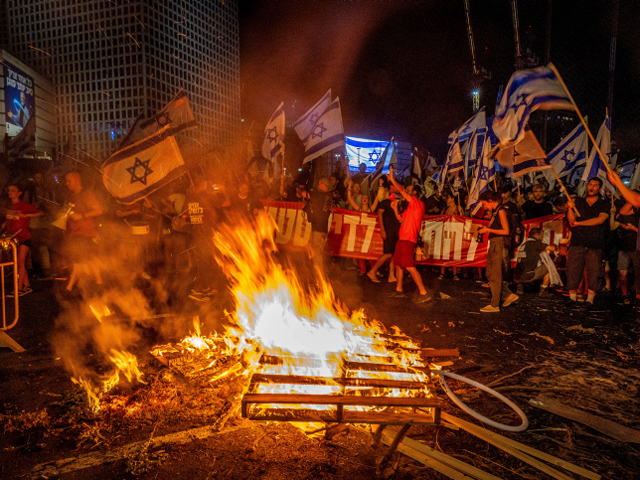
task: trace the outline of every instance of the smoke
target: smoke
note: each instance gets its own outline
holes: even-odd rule
[[[360,54],[370,36],[390,13],[408,7],[401,2],[263,2],[243,28],[241,48],[241,71],[243,104],[247,105],[253,118],[267,118],[280,101],[284,100],[287,107],[295,103],[300,104],[294,115],[301,115],[331,87],[335,97],[343,91],[352,74]]]

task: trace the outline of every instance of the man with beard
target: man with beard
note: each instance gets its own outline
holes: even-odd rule
[[[593,304],[602,262],[605,243],[605,232],[606,222],[609,217],[609,207],[599,194],[603,181],[596,177],[589,180],[586,189],[586,197],[568,200],[569,209],[567,215],[571,229],[571,237],[567,260],[567,286],[571,301],[577,301],[577,289],[582,278],[583,269],[587,268],[588,290],[587,302]],[[580,217],[576,216],[574,208],[578,211]]]
[[[418,237],[424,212],[424,204],[417,198],[418,190],[412,185],[408,186],[406,190],[393,178],[393,167],[389,165],[389,172],[388,177],[391,183],[408,203],[407,207],[402,214],[398,213],[397,204],[391,203],[397,218],[400,223],[399,235],[393,258],[396,272],[396,290],[391,296],[400,297],[404,296],[402,283],[405,269],[411,275],[419,290],[419,295],[414,299],[414,303],[425,303],[431,300],[426,290],[421,276],[416,267],[414,256]]]

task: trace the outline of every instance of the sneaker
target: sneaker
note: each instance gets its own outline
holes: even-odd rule
[[[427,294],[419,294],[413,299],[413,303],[419,304],[426,303],[432,300],[432,297]]]
[[[23,289],[19,290],[18,294],[19,296],[23,296],[32,292],[33,290],[29,287],[24,287]]]
[[[494,307],[489,304],[489,305],[486,306],[480,309],[480,312],[488,313],[499,312],[500,310],[500,308],[498,307]]]
[[[404,298],[405,296],[403,291],[400,291],[394,290],[389,296],[393,298]]]
[[[486,282],[484,284],[483,282],[481,286],[485,288],[490,288],[490,283]]]
[[[457,275],[454,275],[453,278],[454,281],[459,281],[460,279],[461,278]]]
[[[370,271],[366,273],[366,275],[372,282],[376,283],[380,283],[380,281],[374,273],[373,275],[371,269]]]
[[[552,294],[549,292],[549,288],[540,288],[539,292],[539,296],[542,297],[546,297]]]
[[[518,282],[516,292],[519,295],[523,295],[524,293],[524,284]]]
[[[502,305],[504,307],[511,305],[511,304],[519,299],[519,296],[513,293],[506,298]]]
[[[442,280],[444,277],[442,274],[437,277],[439,280]]]

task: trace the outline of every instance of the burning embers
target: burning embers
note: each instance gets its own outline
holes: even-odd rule
[[[255,219],[215,233],[216,258],[226,275],[236,304],[236,311],[227,317],[231,325],[220,335],[202,336],[196,323],[196,332],[179,343],[154,347],[152,354],[187,378],[218,382],[225,380],[243,381],[242,394],[233,399],[242,410],[243,415],[255,419],[306,421],[389,423],[438,423],[440,407],[434,398],[429,366],[422,360],[420,347],[398,331],[391,334],[379,323],[368,319],[361,310],[350,315],[336,301],[331,287],[318,271],[312,273],[312,280],[303,281],[276,259],[272,219],[265,213]],[[118,371],[125,372],[119,365]]]

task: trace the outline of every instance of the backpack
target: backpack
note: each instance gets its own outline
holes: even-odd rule
[[[507,219],[509,223],[509,234],[510,246],[513,248],[520,246],[524,239],[525,228],[522,222],[520,213],[515,205],[511,202],[508,202],[502,205],[507,215]]]

